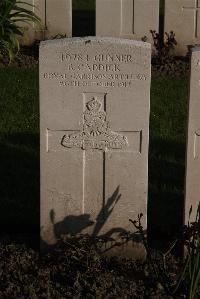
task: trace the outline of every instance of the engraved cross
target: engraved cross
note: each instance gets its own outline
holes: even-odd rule
[[[142,130],[119,130],[113,131],[110,127],[106,105],[107,107],[107,93],[99,93],[89,92],[87,93],[83,93],[83,112],[81,116],[81,128],[72,130],[71,129],[54,131],[49,129],[47,133],[48,137],[48,151],[65,151],[70,150],[78,151],[77,155],[82,153],[82,212],[83,214],[91,208],[91,202],[93,203],[93,207],[90,213],[92,218],[95,219],[96,211],[98,211],[105,206],[106,198],[106,168],[111,155],[121,152],[125,154],[137,153],[140,154],[142,149]],[[91,185],[93,181],[96,185],[95,188]]]

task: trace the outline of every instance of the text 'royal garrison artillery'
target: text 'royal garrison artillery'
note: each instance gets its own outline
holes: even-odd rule
[[[40,48],[40,68],[41,160],[41,237],[43,245],[53,245],[64,235],[69,237],[86,234],[105,240],[104,250],[114,253],[115,249],[118,255],[133,256],[144,256],[144,249],[137,237],[128,239],[130,231],[135,233],[129,219],[136,219],[139,212],[144,214],[142,226],[146,229],[147,221],[148,154],[149,126],[150,94],[150,77],[151,46],[146,43],[122,39],[88,37],[57,40],[42,42]],[[112,246],[117,242],[118,246]]]

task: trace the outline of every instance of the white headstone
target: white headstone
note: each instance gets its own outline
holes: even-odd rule
[[[151,50],[149,44],[140,42],[108,38],[101,38],[88,37],[42,42],[40,48],[40,105],[41,135],[41,239],[47,244],[55,244],[61,234],[73,235],[88,233],[94,236],[106,236],[121,241],[120,235],[126,235],[129,231],[134,232],[134,228],[129,219],[136,220],[139,213],[144,213],[142,224],[146,230],[147,210],[149,118],[150,100],[150,72]],[[136,242],[124,244],[122,252],[133,255],[141,254],[141,245]]]
[[[20,23],[21,26],[25,27],[25,34],[21,40],[22,44],[30,44],[34,42],[34,40],[42,40],[55,37],[58,35],[70,37],[72,36],[72,0],[46,0],[48,1],[40,0],[27,0],[26,3],[33,5],[33,7],[22,3],[18,5],[32,11],[41,19],[41,24],[37,24],[31,21],[30,24]]]
[[[51,37],[55,37],[57,35],[66,35],[66,37],[71,37],[72,35],[72,0],[47,0],[46,13],[46,24],[47,30],[46,37],[51,38]]]
[[[191,67],[190,92],[189,105],[188,135],[187,142],[187,152],[186,175],[186,184],[185,207],[185,222],[188,222],[189,211],[192,205],[192,211],[191,220],[195,220],[196,213],[198,204],[200,200],[200,138],[200,47],[196,47],[192,52]]]
[[[146,36],[149,43],[153,43],[152,37],[150,31],[151,30],[156,30],[158,33],[159,27],[159,0],[96,0],[96,36],[107,36],[127,38],[139,40]]]
[[[188,50],[188,46],[194,45],[200,43],[200,0],[165,0],[165,32],[173,31],[178,44],[175,48],[175,54],[180,55],[185,55]]]

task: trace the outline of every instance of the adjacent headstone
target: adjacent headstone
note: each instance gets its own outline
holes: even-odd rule
[[[153,40],[151,35],[150,30],[156,30],[158,33],[159,27],[159,0],[96,0],[96,36],[108,36],[117,37],[140,40],[146,36],[148,42],[153,43]]]
[[[121,242],[124,246],[114,246],[112,252],[122,253],[141,256],[144,251],[135,234],[133,234],[134,242],[127,242],[126,238],[129,232],[135,233],[135,227],[130,223],[128,219],[136,220],[139,213],[143,213],[142,223],[145,231],[147,216],[148,156],[150,93],[150,70],[151,52],[150,45],[146,43],[120,39],[87,37],[48,41],[40,43],[40,105],[41,135],[41,232],[42,244],[48,245],[55,244],[62,234],[70,236],[88,233],[94,237],[100,237],[111,240]],[[106,251],[110,248],[107,243]]]
[[[191,220],[195,220],[198,204],[200,200],[200,138],[200,47],[195,47],[192,52],[191,67],[190,91],[189,108],[188,130],[187,147],[186,179],[186,184],[185,207],[185,222],[188,223],[189,212],[192,205],[192,209]]]
[[[200,0],[165,0],[165,32],[173,31],[178,44],[175,48],[175,54],[180,55],[185,55],[188,51],[188,47],[200,43]]]
[[[62,36],[71,37],[72,35],[72,0],[47,0],[46,11],[46,26],[47,30],[46,37],[50,38],[54,37],[58,35]]]
[[[22,39],[22,44],[30,44],[37,40],[42,40],[50,38],[53,38],[57,36],[61,36],[72,37],[72,0],[45,0],[47,1],[41,0],[27,0],[26,3],[33,5],[33,7],[27,5],[23,3],[19,4],[20,6],[33,11],[41,20],[41,24],[32,23],[28,24],[21,23],[21,25],[25,27],[25,33]]]

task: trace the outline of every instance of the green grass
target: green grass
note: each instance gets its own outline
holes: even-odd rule
[[[184,189],[185,157],[186,139],[188,88],[188,78],[152,78],[151,97],[150,139],[149,158],[149,218],[149,226],[153,234],[168,235],[177,234],[177,228],[180,228],[182,224]]]
[[[73,0],[73,6],[72,29],[73,27],[72,34],[74,36],[91,36],[95,35],[95,0]]]
[[[39,223],[39,125],[38,74],[38,70],[28,70],[9,68],[0,69],[0,161],[1,168],[0,181],[0,225],[3,230],[16,230],[24,231],[37,230]],[[186,137],[187,99],[188,85],[187,78],[152,78],[151,99],[150,140],[149,168],[149,202],[148,206],[149,212],[149,222],[150,232],[170,233],[181,223],[181,219],[183,203],[185,143]]]
[[[0,69],[0,135],[0,207],[0,224],[3,231],[7,230],[12,231],[27,231],[35,229],[38,225],[39,221],[39,137],[38,92],[38,72],[33,70],[22,70],[11,68]]]
[[[95,0],[72,0],[73,10],[95,10]]]
[[[162,11],[164,10],[164,6],[165,0],[160,0],[160,7]]]

